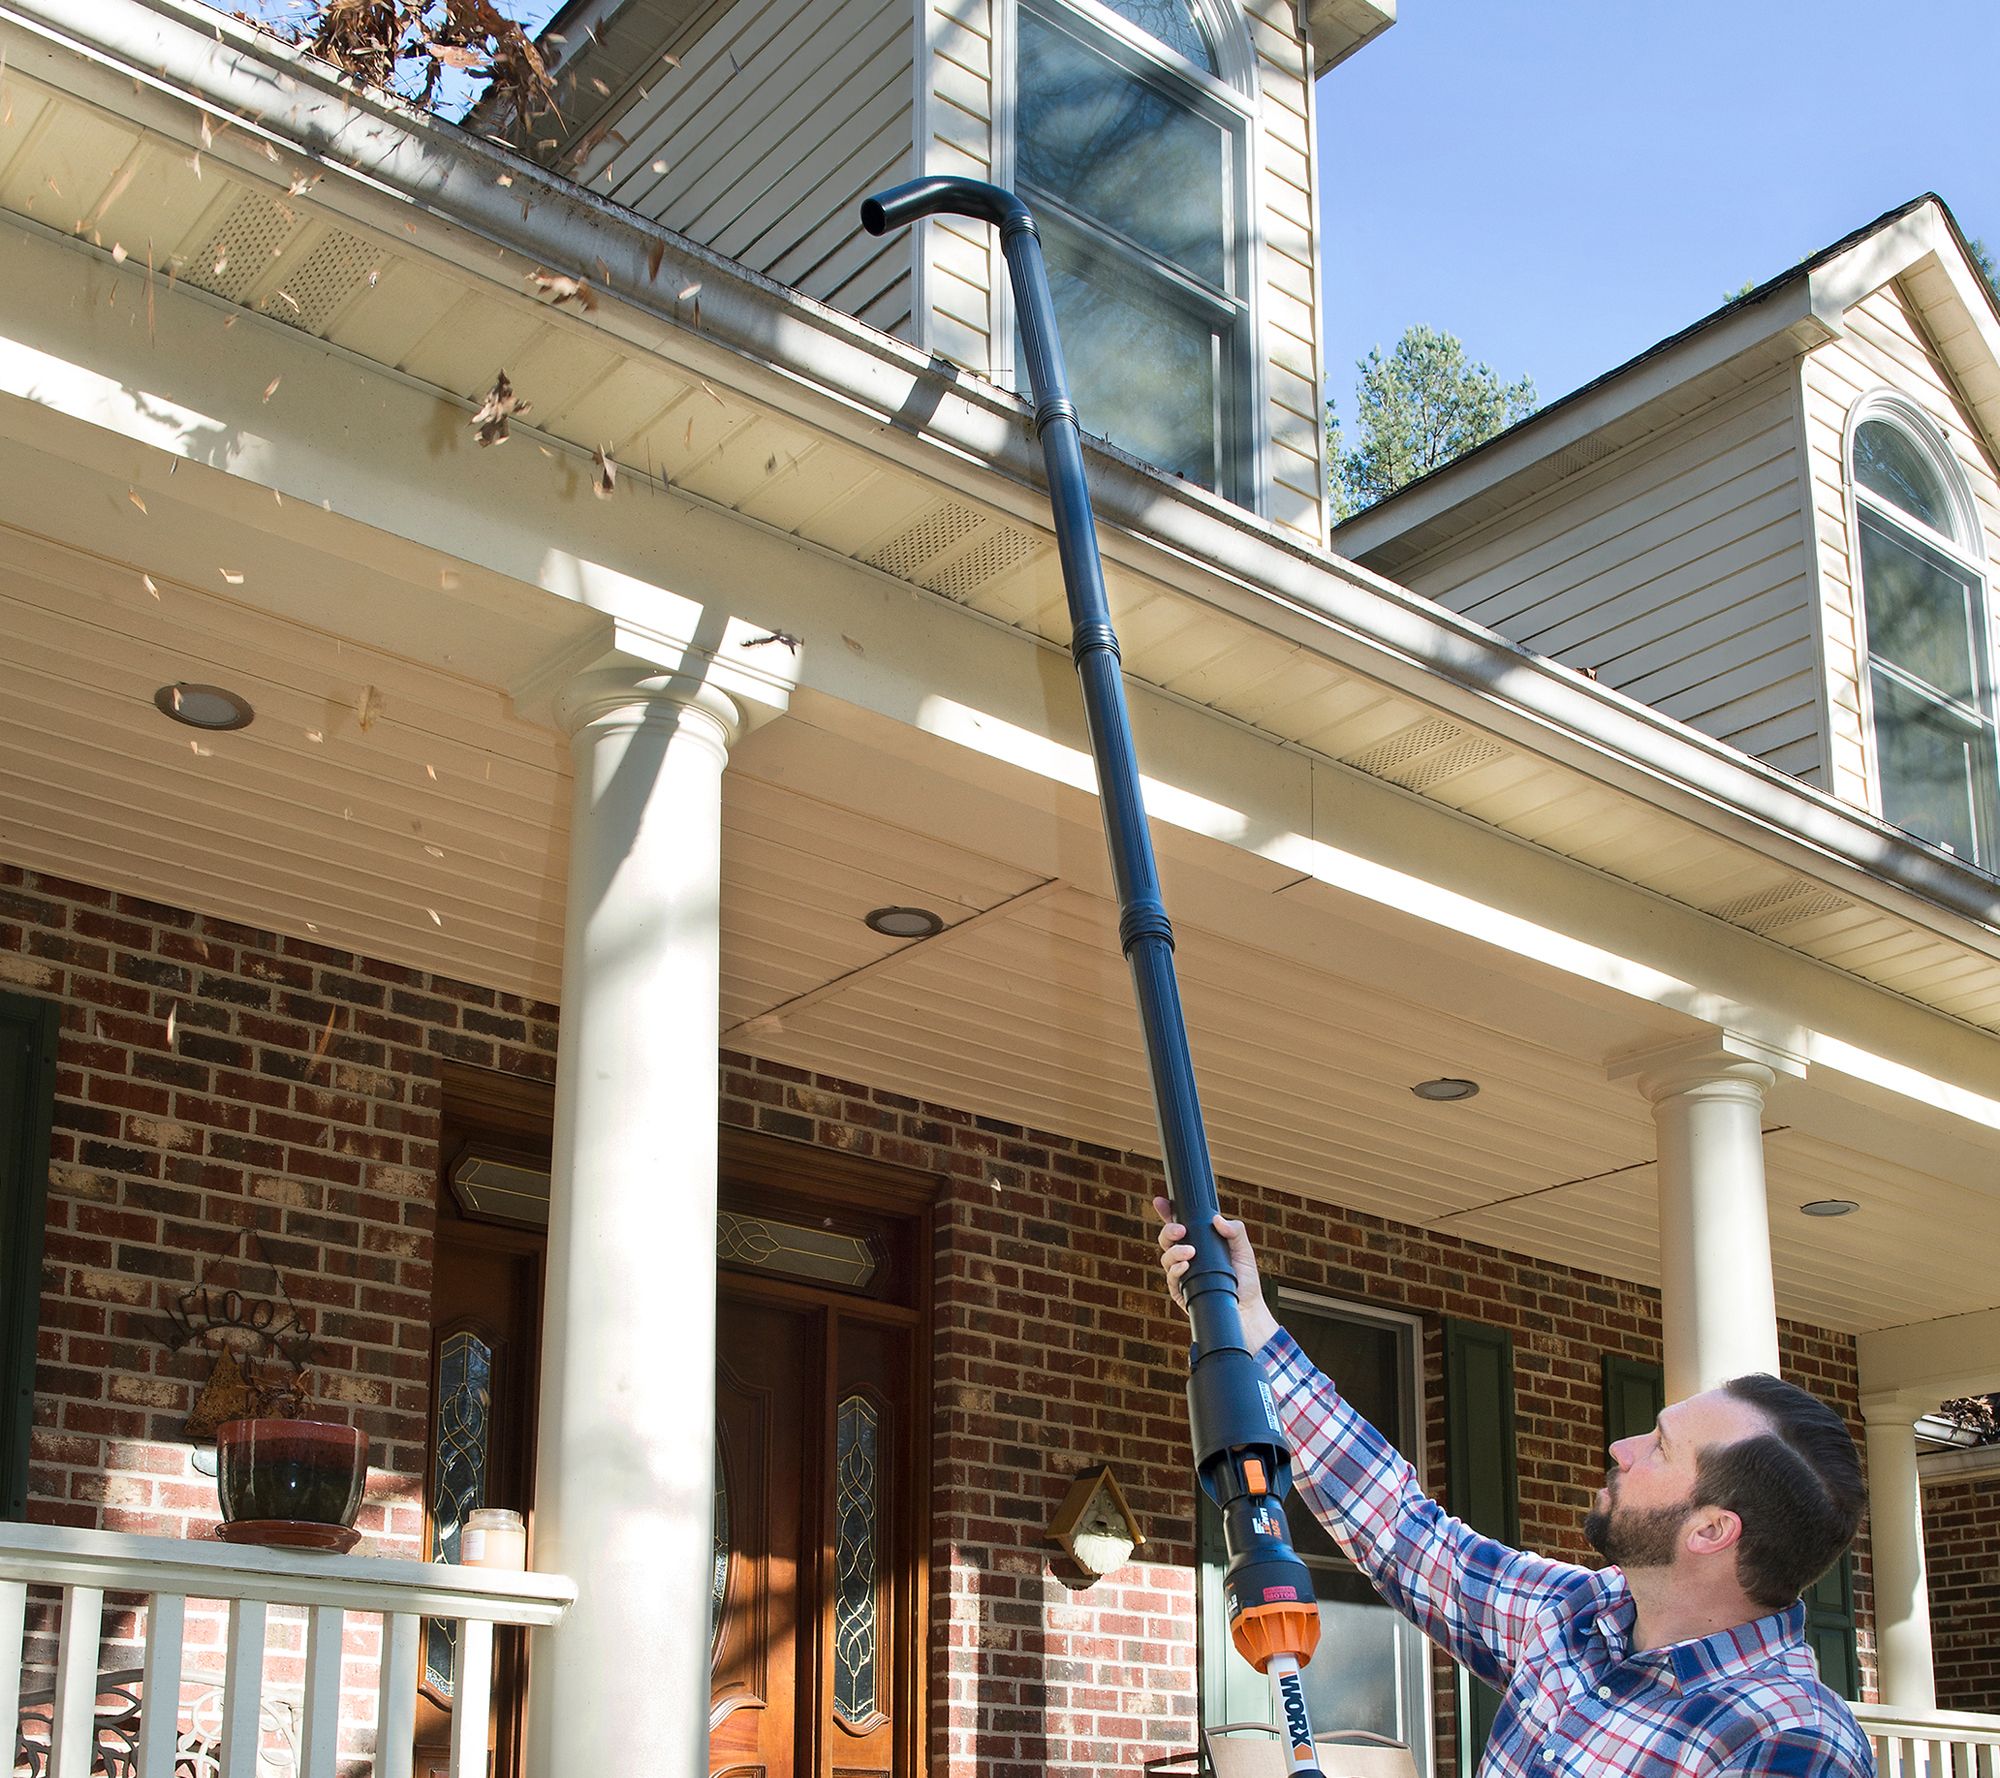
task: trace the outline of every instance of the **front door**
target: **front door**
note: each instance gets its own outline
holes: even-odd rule
[[[916,1778],[921,1771],[928,1486],[926,1397],[930,1179],[773,1140],[724,1131],[720,1194],[714,1594],[707,1631],[711,1652],[711,1773],[736,1778]],[[550,1104],[531,1087],[449,1069],[433,1301],[433,1393],[426,1554],[455,1560],[455,1528],[472,1505],[531,1507],[543,1233],[524,1227],[524,1184],[545,1161]],[[490,1740],[494,1778],[517,1775],[527,1652],[518,1632],[499,1639]],[[450,1725],[449,1652],[427,1624],[416,1774],[443,1772]],[[485,1195],[453,1184],[470,1144],[516,1169]],[[467,1451],[484,1451],[475,1491]]]
[[[915,1778],[921,1759],[923,1563],[926,1505],[919,1285],[920,1220],[797,1193],[724,1170],[730,1190],[719,1226],[720,1278],[710,1772],[719,1778]]]

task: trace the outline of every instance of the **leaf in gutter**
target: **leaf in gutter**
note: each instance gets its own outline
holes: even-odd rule
[[[648,281],[655,281],[664,258],[665,245],[664,240],[656,238],[649,246],[647,259]]]
[[[528,412],[531,404],[516,398],[506,373],[502,370],[470,422],[478,434],[478,443],[483,447],[506,441],[510,435],[510,418]]]
[[[527,281],[541,293],[552,297],[552,306],[560,306],[574,299],[585,312],[595,311],[597,299],[586,280],[538,267],[526,275]]]
[[[616,466],[607,446],[598,446],[593,453],[594,476],[593,483],[593,493],[600,499],[610,499],[615,491]]]

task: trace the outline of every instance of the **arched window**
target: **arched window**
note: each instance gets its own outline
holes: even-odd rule
[[[2000,860],[2000,813],[1994,805],[2000,750],[1996,750],[1994,671],[1979,529],[1966,479],[1943,438],[1915,406],[1897,397],[1874,396],[1859,406],[1851,423],[1849,463],[1856,515],[1856,543],[1867,644],[1867,683],[1875,773],[1884,818],[1989,870]]]
[[[1041,227],[1069,376],[1082,423],[1136,455],[1235,499],[1244,499],[1248,480],[1250,368],[1247,244],[1243,237],[1249,105],[1220,72],[1230,62],[1199,0],[1017,0],[1015,180]]]

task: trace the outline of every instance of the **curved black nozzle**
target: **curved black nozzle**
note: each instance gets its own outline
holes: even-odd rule
[[[911,181],[864,200],[861,207],[862,224],[867,233],[879,236],[935,214],[957,214],[984,220],[1006,233],[1023,227],[1033,231],[1032,217],[1022,200],[1003,188],[964,177],[934,176]]]

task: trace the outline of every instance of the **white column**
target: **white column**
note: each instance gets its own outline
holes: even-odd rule
[[[1665,1396],[1669,1402],[1705,1390],[1736,1375],[1779,1370],[1762,1141],[1763,1097],[1776,1078],[1771,1067],[1719,1049],[1666,1055],[1638,1072],[1637,1084],[1653,1106],[1656,1129]]]
[[[1903,1709],[1933,1710],[1936,1703],[1921,1501],[1914,1431],[1915,1420],[1937,1404],[1894,1393],[1863,1396],[1879,1698],[1883,1704]]]
[[[684,1778],[707,1771],[712,1494],[721,777],[740,714],[726,695],[678,678],[605,670],[580,675],[557,705],[572,738],[574,783],[537,1452],[534,1562],[575,1579],[579,1598],[560,1627],[538,1633],[532,1653],[528,1770],[539,1778],[616,1773],[622,1778]]]

